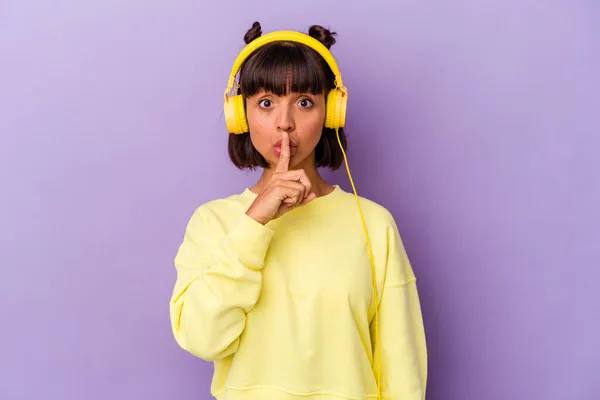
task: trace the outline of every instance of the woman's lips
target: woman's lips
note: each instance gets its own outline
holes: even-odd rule
[[[290,146],[289,151],[290,149],[290,156],[295,154],[296,151],[296,147],[294,146]],[[276,154],[279,156],[281,152],[281,147],[279,146],[275,146],[274,149]]]

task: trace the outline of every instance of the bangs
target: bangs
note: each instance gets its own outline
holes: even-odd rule
[[[316,95],[328,92],[333,84],[333,75],[328,67],[324,65],[325,61],[316,52],[309,48],[295,43],[283,42],[275,42],[260,48],[246,61],[240,70],[240,76],[239,80],[241,93],[246,97],[252,96],[263,90],[281,96],[291,93],[310,93]]]

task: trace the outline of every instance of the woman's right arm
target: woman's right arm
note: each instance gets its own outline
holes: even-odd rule
[[[207,361],[223,358],[237,351],[240,336],[244,329],[246,321],[246,315],[257,302],[261,289],[264,260],[274,231],[243,213],[226,233],[207,207],[199,207],[192,216],[187,226],[184,238],[175,257],[177,277],[170,304],[171,327],[176,340],[180,347],[194,355]]]

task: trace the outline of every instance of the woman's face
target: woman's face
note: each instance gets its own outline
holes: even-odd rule
[[[308,93],[295,93],[291,92],[283,96],[277,96],[269,92],[262,91],[246,99],[246,111],[251,139],[255,148],[267,161],[272,166],[276,165],[279,157],[281,143],[282,131],[288,131],[290,143],[290,169],[306,168],[315,164],[314,151],[321,137],[325,115],[325,95],[315,95]]]

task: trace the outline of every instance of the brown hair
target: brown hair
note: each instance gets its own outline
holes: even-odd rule
[[[245,98],[254,95],[262,89],[279,96],[287,94],[288,90],[298,93],[324,94],[326,96],[334,86],[334,76],[329,66],[321,56],[311,48],[300,43],[279,41],[266,44],[254,52],[241,66],[239,81],[240,86],[238,90]],[[241,135],[230,134],[228,142],[228,153],[231,160],[238,169],[254,169],[258,167],[268,168],[268,164],[264,158],[254,147],[251,141],[250,136],[247,132]],[[321,137],[315,149],[315,159],[317,167],[327,167],[333,170],[339,169],[343,161],[343,154],[339,146],[335,130],[323,127]],[[329,49],[335,42],[334,33],[318,25],[312,25],[309,30],[308,34],[322,43]],[[247,31],[244,37],[246,45],[262,35],[261,26],[255,21],[252,28]],[[343,128],[338,129],[342,146],[346,151],[347,142]],[[291,69],[291,85],[288,79],[288,74]]]

